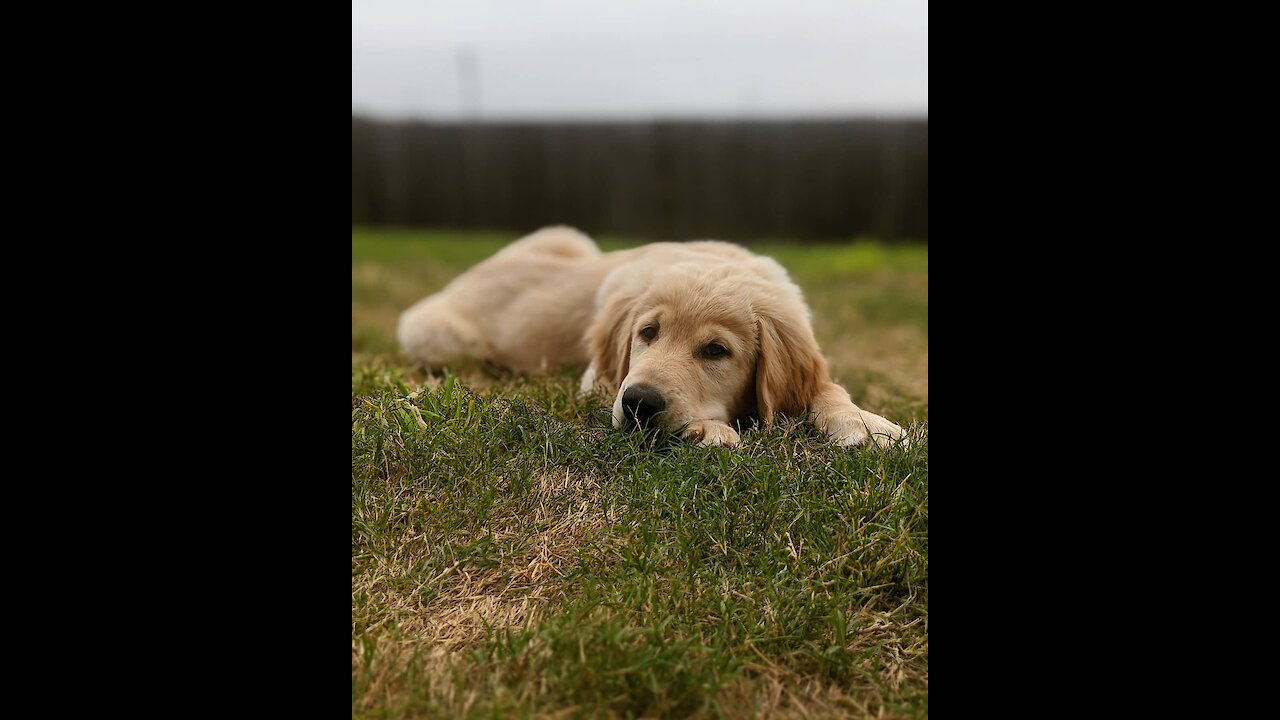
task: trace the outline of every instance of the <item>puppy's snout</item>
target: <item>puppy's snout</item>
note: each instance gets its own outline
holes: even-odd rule
[[[666,402],[661,393],[653,387],[646,385],[634,385],[626,390],[623,395],[623,408],[628,423],[633,426],[637,424],[648,426],[653,425],[655,417],[666,409]]]

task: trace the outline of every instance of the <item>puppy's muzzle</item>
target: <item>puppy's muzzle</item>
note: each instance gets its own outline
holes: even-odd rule
[[[623,393],[623,407],[628,426],[633,428],[637,426],[652,427],[656,424],[656,417],[666,409],[666,401],[660,392],[651,386],[641,384],[632,386]]]

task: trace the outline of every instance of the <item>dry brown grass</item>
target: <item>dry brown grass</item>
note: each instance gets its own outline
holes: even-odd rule
[[[370,610],[357,618],[353,610],[353,625],[363,625],[361,635],[377,637],[377,646],[371,651],[352,641],[352,675],[372,677],[362,698],[353,699],[353,708],[389,707],[404,699],[405,677],[410,660],[417,664],[413,674],[439,692],[436,701],[465,713],[475,697],[459,697],[450,677],[454,667],[466,663],[465,653],[493,631],[527,629],[560,597],[559,585],[587,534],[617,524],[621,507],[601,508],[598,483],[594,478],[561,470],[539,476],[533,496],[535,503],[533,515],[511,514],[499,516],[471,537],[454,538],[460,544],[487,534],[497,544],[514,543],[522,549],[505,555],[502,565],[480,569],[465,569],[457,562],[435,575],[406,585],[405,578],[416,578],[420,560],[430,558],[435,549],[420,538],[405,541],[389,558],[367,565],[352,580],[353,608],[358,594]],[[432,598],[423,604],[424,592]]]
[[[874,379],[867,383],[865,396],[854,400],[869,407],[881,405],[893,398],[907,397],[927,405],[929,399],[928,364],[928,339],[918,328],[907,326],[893,326],[885,328],[866,328],[858,332],[829,338],[822,346],[824,353],[831,359],[833,377],[838,381],[844,376],[868,375]]]
[[[747,675],[723,689],[715,698],[715,704],[730,717],[775,718],[895,718],[912,716],[892,711],[887,704],[891,696],[906,686],[927,690],[928,680],[927,638],[905,632],[922,620],[901,623],[895,619],[896,612],[863,611],[853,618],[853,624],[861,628],[848,640],[847,649],[856,654],[867,654],[860,669],[860,681],[838,684],[798,673],[778,664],[753,647],[754,659],[746,665]]]

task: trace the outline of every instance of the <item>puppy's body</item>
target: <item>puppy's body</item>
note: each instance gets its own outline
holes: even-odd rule
[[[883,446],[902,436],[902,428],[853,404],[844,390],[831,382],[810,327],[809,312],[799,289],[777,262],[724,242],[657,243],[604,255],[589,238],[570,228],[553,226],[516,241],[403,313],[396,333],[406,356],[433,367],[465,360],[487,360],[530,375],[570,365],[587,365],[581,389],[597,388],[614,397],[614,427],[646,423],[705,444],[732,446],[739,442],[734,421],[756,416],[768,425],[774,415],[813,411],[815,422],[842,445],[858,445],[871,436]]]
[[[526,374],[544,372],[568,365],[588,363],[582,337],[593,316],[596,292],[607,273],[623,261],[630,251],[603,255],[592,240],[569,228],[547,228],[513,243],[455,279],[440,292],[422,300],[401,315],[397,335],[405,355],[433,367],[464,360],[487,360]]]

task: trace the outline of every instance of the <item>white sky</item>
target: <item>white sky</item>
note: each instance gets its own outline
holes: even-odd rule
[[[352,113],[389,117],[456,118],[478,106],[480,116],[491,118],[624,118],[712,116],[737,117],[928,114],[928,0],[432,0],[352,0]],[[468,53],[473,58],[477,83],[462,87]]]

